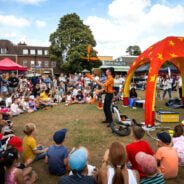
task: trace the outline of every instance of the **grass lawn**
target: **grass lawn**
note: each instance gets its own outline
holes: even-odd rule
[[[107,147],[114,141],[120,141],[125,144],[129,143],[132,139],[131,136],[123,137],[119,137],[114,134],[112,134],[111,130],[104,125],[100,123],[104,118],[103,111],[98,110],[95,105],[78,105],[66,106],[62,104],[48,110],[43,110],[30,114],[24,114],[18,117],[14,118],[15,130],[17,136],[23,137],[23,133],[22,130],[24,125],[29,122],[35,123],[37,127],[37,137],[38,143],[48,146],[53,144],[52,136],[55,131],[64,128],[68,129],[65,145],[70,149],[74,147],[82,146],[86,146],[89,150],[90,154],[90,163],[95,166],[100,167],[101,162],[103,158],[103,155]],[[48,184],[54,184],[58,182],[58,177],[53,176],[49,175],[47,169],[47,165],[44,164],[42,160],[32,165],[39,175],[39,181],[36,183],[41,184],[45,183]],[[122,113],[127,115],[131,118],[134,118],[140,122],[144,120],[144,110],[139,108],[135,110],[128,108],[121,107],[120,109]],[[176,179],[168,181],[167,183],[172,184],[184,184],[184,170],[180,169],[179,175]],[[166,109],[164,100],[161,102],[157,102],[156,107],[158,109]],[[175,110],[180,113],[180,120],[184,119],[184,109]],[[146,139],[150,140],[152,146],[155,150],[155,143],[153,140],[146,136]],[[165,124],[163,126],[174,126],[177,124]],[[140,96],[143,95],[141,91]]]

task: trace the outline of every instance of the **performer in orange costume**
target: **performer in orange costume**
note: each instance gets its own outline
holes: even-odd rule
[[[103,108],[105,116],[105,121],[104,119],[103,123],[108,123],[107,127],[110,127],[110,123],[111,124],[113,120],[112,116],[111,107],[113,97],[114,89],[114,77],[113,79],[114,73],[114,68],[110,68],[106,70],[106,74],[107,78],[105,82],[106,83],[101,83],[100,81],[93,79],[92,80],[102,87],[102,90],[98,91],[99,92],[105,92],[106,95],[105,96],[104,104]]]

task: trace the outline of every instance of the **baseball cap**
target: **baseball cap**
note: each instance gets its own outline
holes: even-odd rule
[[[18,137],[17,136],[13,136],[13,138],[12,136],[8,142],[8,144],[15,148],[20,152],[24,151],[23,150],[22,144],[22,140]]]
[[[157,133],[157,138],[162,141],[162,142],[166,144],[170,144],[171,142],[171,135],[170,137],[169,133],[165,132],[160,132],[162,133]]]
[[[71,169],[71,170],[82,171],[84,169],[87,164],[88,154],[86,149],[84,148],[80,148],[78,149],[72,153],[70,154],[69,159],[69,165]]]
[[[154,174],[157,170],[157,162],[155,158],[151,155],[147,154],[143,152],[138,152],[135,157],[136,162],[141,166],[144,173],[149,175]]]
[[[53,140],[54,140],[56,144],[62,143],[64,141],[67,130],[65,127],[64,129],[62,129],[58,131],[55,132],[53,136]]]

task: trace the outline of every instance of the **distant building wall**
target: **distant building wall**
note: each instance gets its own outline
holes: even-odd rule
[[[24,43],[20,43],[16,45],[14,45],[11,41],[7,40],[0,40],[0,59],[6,58],[7,57],[11,59],[19,64],[29,68],[30,70],[42,73],[46,72],[49,73],[53,73],[51,72],[58,73],[60,71],[57,65],[56,61],[51,61],[48,55],[48,47],[36,46],[29,46]]]

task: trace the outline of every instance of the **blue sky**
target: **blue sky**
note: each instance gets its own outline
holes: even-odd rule
[[[48,45],[49,36],[57,27],[60,17],[68,13],[76,12],[84,21],[84,22],[90,26],[97,42],[97,47],[95,48],[99,51],[99,55],[111,55],[115,56],[122,55],[129,45],[138,44],[143,49],[158,40],[170,35],[175,35],[184,36],[183,29],[184,31],[184,0],[0,0],[0,39],[9,39],[15,43],[21,41],[25,41],[29,44],[34,45]]]

